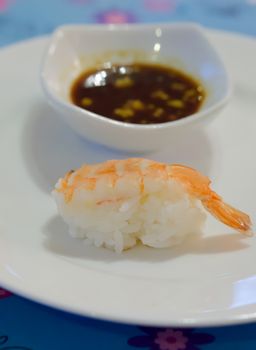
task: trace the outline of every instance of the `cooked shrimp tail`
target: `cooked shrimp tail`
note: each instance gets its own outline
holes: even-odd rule
[[[241,211],[236,209],[229,205],[224,202],[220,196],[210,189],[210,182],[209,178],[203,175],[199,172],[194,169],[181,165],[171,165],[171,176],[176,180],[182,183],[190,194],[200,200],[205,208],[210,213],[216,218],[223,223],[239,231],[244,234],[251,235],[251,228],[252,224],[249,216]]]
[[[203,206],[215,217],[220,221],[225,224],[245,234],[250,235],[252,234],[251,229],[252,224],[249,216],[241,211],[238,210],[227,204],[223,202],[221,198],[210,198],[212,199],[202,200]]]

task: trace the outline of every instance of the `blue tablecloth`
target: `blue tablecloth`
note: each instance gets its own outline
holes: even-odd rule
[[[14,349],[53,350],[93,349],[98,350],[105,349],[118,350],[139,348],[157,350],[177,350],[216,349],[221,350],[256,349],[256,324],[252,324],[240,326],[205,329],[167,329],[145,328],[115,324],[78,317],[42,306],[24,299],[0,289],[0,350]],[[40,0],[0,0],[0,46],[8,45],[17,41],[52,32],[56,26],[66,23],[108,23],[174,21],[195,21],[210,27],[244,33],[252,36],[256,35],[256,0]]]

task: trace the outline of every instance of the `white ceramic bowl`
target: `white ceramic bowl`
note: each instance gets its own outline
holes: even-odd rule
[[[219,56],[205,36],[203,27],[193,24],[180,23],[178,24],[156,24],[152,25],[64,26],[55,31],[51,39],[41,69],[41,79],[43,90],[48,101],[69,125],[81,135],[89,139],[105,145],[123,150],[142,152],[156,149],[171,144],[173,137],[188,130],[192,127],[203,125],[215,117],[227,102],[231,92],[231,84],[226,70]],[[175,68],[186,72],[200,81],[206,90],[207,96],[199,112],[180,120],[165,123],[148,125],[138,125],[115,121],[82,109],[72,104],[69,94],[71,85],[75,78],[83,71],[96,65],[125,64],[135,61],[152,62],[167,64]]]

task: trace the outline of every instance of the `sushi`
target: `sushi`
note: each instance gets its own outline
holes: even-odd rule
[[[142,158],[130,158],[123,160],[111,160],[98,164],[86,164],[76,171],[71,171],[58,181],[52,193],[57,205],[58,211],[69,227],[69,231],[72,236],[84,239],[89,243],[98,247],[102,246],[119,252],[132,247],[140,242],[145,245],[156,248],[170,247],[182,242],[188,235],[201,233],[206,219],[206,210],[223,223],[244,234],[251,234],[251,221],[248,215],[223,202],[222,198],[210,189],[210,180],[199,172],[186,166],[176,164],[170,165]]]

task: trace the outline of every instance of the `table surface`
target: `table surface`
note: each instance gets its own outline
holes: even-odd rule
[[[142,348],[156,350],[169,350],[230,349],[234,350],[241,349],[251,350],[256,348],[256,324],[250,324],[241,326],[197,329],[168,329],[146,328],[116,324],[79,317],[45,307],[12,294],[0,288],[0,350],[30,350],[34,350],[107,349],[117,350]],[[209,27],[247,34],[252,36],[256,36],[256,0],[40,0],[0,0],[0,46],[5,46],[29,38],[50,33],[59,25],[66,23],[125,23],[142,22],[146,23],[155,22],[195,21]]]

